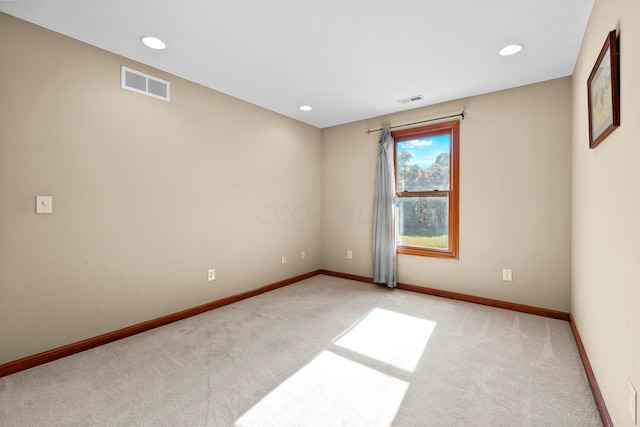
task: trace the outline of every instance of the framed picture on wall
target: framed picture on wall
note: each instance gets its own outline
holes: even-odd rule
[[[620,125],[619,81],[618,76],[618,54],[616,30],[612,30],[608,35],[589,77],[587,82],[588,94],[589,136],[589,145],[592,150]]]

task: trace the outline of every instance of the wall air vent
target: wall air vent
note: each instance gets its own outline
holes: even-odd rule
[[[167,101],[170,101],[170,82],[166,81],[138,71],[122,66],[121,79],[121,88],[144,94],[153,97]]]
[[[397,100],[397,102],[401,104],[405,104],[418,101],[424,99],[422,95],[416,95],[414,96],[402,99]]]

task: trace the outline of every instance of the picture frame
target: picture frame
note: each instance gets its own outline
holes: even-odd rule
[[[620,116],[618,60],[618,51],[616,30],[611,30],[608,35],[595,64],[587,81],[589,125],[589,146],[592,150],[620,125]]]

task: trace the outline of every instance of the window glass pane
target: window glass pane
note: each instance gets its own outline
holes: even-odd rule
[[[398,213],[397,217],[399,242],[400,245],[418,246],[441,249],[448,249],[448,194],[414,197],[399,197],[397,205]]]
[[[396,151],[397,192],[409,191],[450,190],[450,134],[445,134],[412,140],[397,142]]]

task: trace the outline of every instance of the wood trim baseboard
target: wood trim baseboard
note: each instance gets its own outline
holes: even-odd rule
[[[611,419],[602,394],[597,383],[596,379],[588,358],[576,324],[572,315],[570,313],[570,324],[584,367],[594,398],[596,404],[600,414],[604,427],[613,427],[614,425]]]
[[[311,272],[266,285],[251,291],[234,295],[191,308],[110,332],[23,358],[0,365],[0,378],[15,373],[46,363],[109,343],[118,340],[190,317],[227,305],[267,292],[319,275],[321,270]]]
[[[373,279],[369,277],[363,276],[344,273],[327,270],[320,270],[320,274],[330,276],[347,279],[372,284],[374,284]]]
[[[504,309],[551,318],[567,321],[569,320],[570,313],[532,306],[482,297],[442,290],[407,284],[398,283],[396,288],[410,291],[467,302]]]
[[[402,283],[398,283],[396,288],[404,290],[435,296],[478,304],[515,311],[547,317],[566,321],[570,321],[570,314],[565,312],[504,301],[437,289]],[[373,284],[373,279],[368,277],[337,272],[328,270],[320,270],[320,274],[343,278]]]

